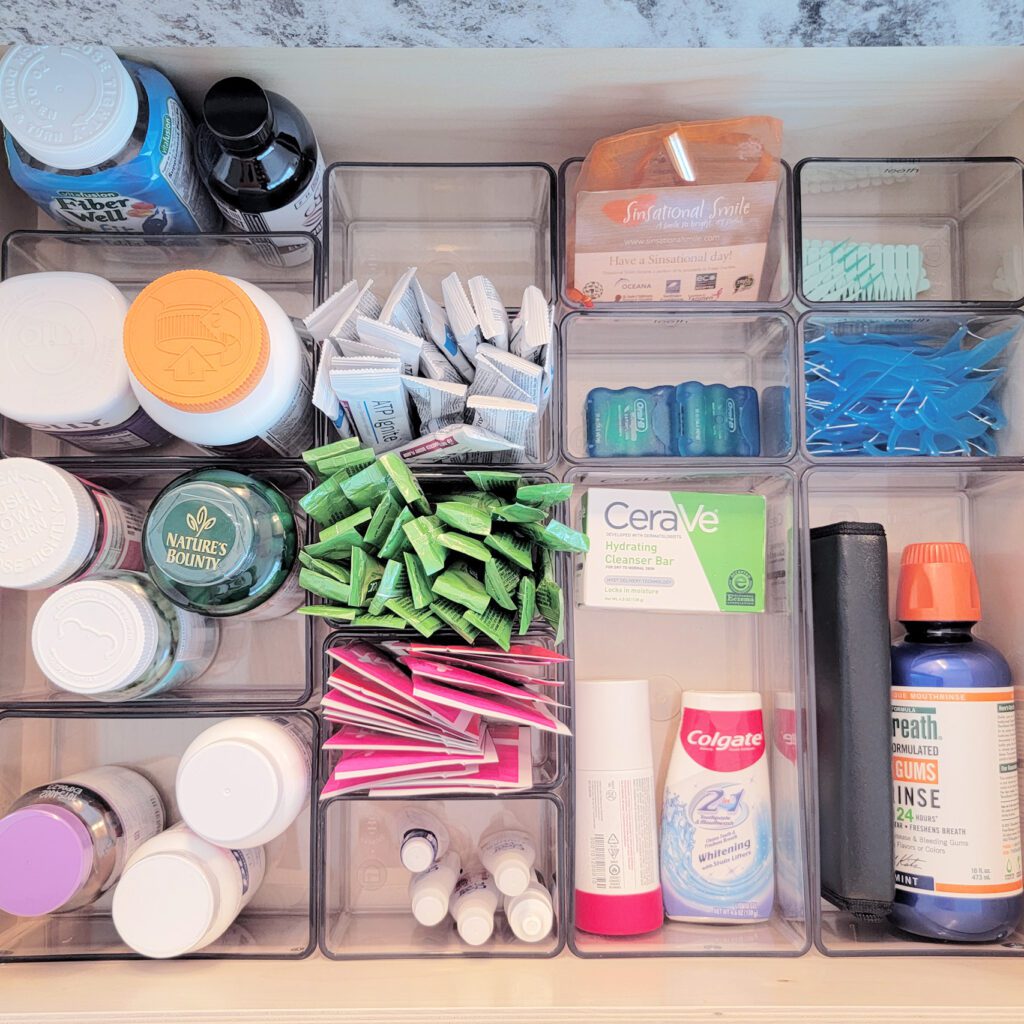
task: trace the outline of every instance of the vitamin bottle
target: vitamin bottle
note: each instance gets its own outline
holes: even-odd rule
[[[104,489],[47,463],[27,458],[0,459],[0,587],[26,590],[45,589],[107,571],[143,569],[141,543],[143,516],[139,510]]]
[[[187,748],[180,761],[176,779],[176,796],[182,819],[197,835],[221,847],[240,848],[263,845],[283,834],[293,823],[309,801],[313,734],[313,723],[303,715],[275,718],[240,716],[220,722],[201,733]]]
[[[897,597],[897,616],[908,632],[892,649],[892,753],[896,900],[890,919],[902,930],[928,938],[969,942],[999,941],[1013,932],[1024,909],[1017,783],[1014,694],[1008,662],[993,646],[971,635],[981,616],[980,595],[970,553],[962,543],[916,543],[903,550]]]
[[[312,446],[313,432],[309,351],[294,322],[271,296],[252,283],[206,271],[184,270],[164,275],[147,286],[131,304],[124,325],[124,348],[134,393],[150,417],[173,435],[216,454],[276,457],[295,456]]]
[[[232,470],[202,469],[176,479],[157,496],[148,513],[144,526],[143,553],[146,569],[156,586],[176,605],[204,615],[231,616],[247,613],[253,618],[272,618],[291,612],[303,602],[303,593],[298,584],[298,530],[288,499],[272,485]]]
[[[198,951],[219,939],[256,895],[266,875],[266,856],[263,848],[229,849],[208,843],[181,823],[146,842],[131,858],[114,892],[112,914],[114,926],[124,943],[147,958],[170,958]]]
[[[158,792],[141,774],[119,766],[103,766],[78,773],[31,790],[22,795],[0,821],[0,910],[13,915],[29,917],[74,910],[91,904],[117,882],[128,860],[141,845],[164,829],[165,811]]]
[[[193,165],[193,127],[171,83],[156,69],[118,58],[111,48],[98,45],[20,45],[11,46],[0,63],[0,118],[6,129],[6,151],[12,178],[43,210],[63,225],[84,230],[152,235],[215,230],[221,222],[216,210]]]
[[[128,304],[121,291],[107,280],[91,274],[55,270],[14,276],[0,283],[0,359],[5,370],[0,375],[0,415],[84,450],[100,453],[152,448],[166,443],[171,437],[142,410],[132,390],[123,349],[123,330]]]
[[[69,693],[109,703],[156,696],[200,677],[213,663],[219,644],[219,623],[173,606],[143,573],[116,573],[70,584],[53,592],[40,607],[32,626],[32,651],[41,670],[54,685]]]
[[[319,238],[322,232],[324,163],[313,131],[303,113],[282,95],[265,90],[250,78],[232,77],[220,80],[209,89],[203,102],[203,120],[197,130],[197,161],[208,188],[227,222],[245,232],[309,232]],[[311,259],[311,246],[280,241],[274,244],[279,258],[284,265],[296,265]]]

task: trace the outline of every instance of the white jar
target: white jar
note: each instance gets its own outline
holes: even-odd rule
[[[183,821],[196,833],[211,843],[232,848],[262,845],[278,837],[292,825],[310,798],[313,724],[304,714],[290,718],[236,717],[219,723],[201,733],[189,746],[180,760],[176,782],[176,795]]]
[[[434,926],[444,920],[448,913],[450,900],[455,886],[460,876],[461,863],[458,855],[453,849],[441,857],[424,870],[414,875],[410,881],[409,892],[411,909],[414,917],[419,924],[426,926]]]
[[[538,875],[534,872],[534,878],[524,892],[517,896],[504,898],[504,911],[510,927],[516,938],[525,942],[538,942],[550,935],[554,922],[553,902],[550,893]]]
[[[479,854],[482,865],[493,877],[498,890],[504,895],[514,897],[524,892],[531,882],[533,865],[536,859],[536,849],[533,840],[525,831],[515,828],[504,828],[487,833],[480,841]]]
[[[114,892],[112,908],[113,923],[123,942],[143,956],[154,958],[172,958],[201,950],[219,938],[253,899],[265,876],[266,860],[264,848],[229,850],[206,842],[181,823],[145,843],[130,860]]]
[[[143,516],[139,510],[102,489],[53,465],[27,458],[0,459],[0,587],[29,590],[50,588],[75,579],[81,579],[104,571],[139,570],[143,567],[141,543]]]
[[[119,289],[102,277],[78,272],[46,271],[11,277],[0,284],[0,415],[91,452],[103,453],[154,447],[166,443],[170,436],[142,410],[131,388],[123,347],[123,324],[129,305]]]
[[[461,938],[471,946],[482,946],[493,934],[495,913],[500,898],[493,879],[484,871],[477,870],[462,875],[455,886],[449,908]]]
[[[418,805],[411,805],[402,811],[399,821],[400,849],[400,858],[404,866],[412,872],[421,872],[427,869],[448,851],[450,844],[450,837],[448,828],[438,816],[427,809]]]
[[[135,395],[153,420],[179,438],[218,453],[236,455],[295,456],[312,446],[313,432],[309,354],[291,319],[270,295],[248,282],[201,270],[183,270],[160,277],[145,288],[133,302],[125,320],[124,347]]]
[[[125,701],[163,693],[201,676],[214,660],[219,644],[219,626],[214,620],[174,607],[142,573],[117,573],[70,584],[52,593],[38,610],[32,626],[32,650],[39,667],[52,683],[69,693],[106,702]]]

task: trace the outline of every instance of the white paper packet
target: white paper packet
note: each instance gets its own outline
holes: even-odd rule
[[[460,350],[475,367],[477,348],[483,341],[477,316],[456,271],[441,281],[444,306],[454,336]]]
[[[331,329],[337,322],[342,310],[348,306],[360,290],[357,282],[353,280],[348,282],[326,299],[303,319],[303,324],[315,342],[320,343],[327,337]]]
[[[402,360],[403,373],[415,375],[419,373],[420,355],[425,340],[418,335],[380,321],[361,316],[356,321],[359,340],[364,343],[392,353]]]
[[[468,389],[465,384],[436,381],[405,375],[402,379],[420,421],[420,428],[423,433],[431,433],[453,423],[461,423],[464,418]]]
[[[396,353],[383,348],[364,342],[358,339],[333,339],[335,344],[340,350],[342,356],[352,358],[361,358],[366,357],[392,359],[396,358]]]
[[[478,275],[468,280],[470,295],[483,338],[499,349],[508,351],[510,338],[510,324],[506,309],[499,293],[491,281],[483,275]]]
[[[398,280],[387,297],[377,318],[383,323],[395,326],[402,330],[421,336],[426,336],[413,284],[417,267],[410,267]]]
[[[535,363],[517,356],[510,352],[504,352],[491,346],[482,346],[479,352],[479,359],[492,365],[514,384],[527,394],[529,401],[539,406],[543,390],[542,379],[545,371]]]
[[[472,424],[499,435],[522,447],[528,459],[538,459],[540,451],[540,413],[537,404],[483,396],[473,396],[466,401]]]
[[[371,360],[333,359],[330,375],[332,386],[346,415],[362,442],[378,453],[388,451],[412,440],[413,434],[406,392],[402,383],[400,360],[373,360],[377,363],[389,362],[390,366],[369,368],[365,365]]]
[[[495,456],[510,454],[515,458],[522,450],[521,446],[480,427],[464,423],[453,424],[401,446],[397,451],[406,462],[420,463],[465,461],[471,454],[489,454]]]
[[[333,358],[340,358],[338,343],[329,337],[324,339],[320,347],[320,356],[314,383],[313,405],[322,412],[332,424],[340,437],[345,438],[352,436],[354,432],[340,404],[331,382],[330,371]]]
[[[357,338],[356,319],[360,315],[375,318],[380,314],[381,303],[371,289],[373,281],[369,279],[363,287],[347,292],[346,301],[335,304],[331,310],[334,320],[333,325],[327,333],[329,337],[352,339]],[[337,295],[341,295],[350,286],[346,285]]]
[[[474,367],[459,349],[447,317],[441,305],[424,290],[418,279],[414,278],[412,284],[426,334],[426,339],[432,342],[449,362],[463,381],[472,382],[474,375]]]
[[[489,346],[483,346],[477,351],[484,354],[484,358],[479,358],[477,372],[473,382],[469,389],[469,396],[479,395],[530,402],[530,395],[517,385],[508,377],[492,362],[485,356]]]
[[[430,339],[424,338],[420,356],[420,372],[423,377],[431,380],[452,383],[464,383],[464,379]]]
[[[537,362],[543,362],[546,354],[543,350],[550,349],[554,331],[554,309],[547,301],[539,288],[531,285],[526,288],[523,294],[521,307],[514,324],[510,346],[511,351],[519,357]]]

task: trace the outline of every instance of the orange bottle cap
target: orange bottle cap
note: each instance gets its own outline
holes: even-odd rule
[[[184,412],[205,413],[226,409],[250,394],[263,376],[269,361],[270,341],[266,323],[251,298],[231,279],[208,271],[186,270],[164,275],[147,286],[131,304],[124,326],[124,349],[129,368],[141,385],[157,399]]]
[[[902,555],[897,597],[897,620],[902,621],[977,622],[981,616],[980,593],[970,553],[966,546],[958,541],[908,544]]]

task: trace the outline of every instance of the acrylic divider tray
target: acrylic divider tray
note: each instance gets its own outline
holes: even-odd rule
[[[226,718],[222,713],[143,714],[105,709],[99,713],[61,711],[59,715],[29,712],[0,713],[0,813],[4,813],[17,797],[34,787],[98,766],[114,764],[138,770],[156,787],[166,807],[168,824],[180,821],[175,800],[175,777],[180,756],[201,732]],[[310,955],[315,945],[314,920],[315,836],[311,803],[288,830],[267,845],[267,874],[256,896],[221,938],[189,958],[216,959],[298,959]],[[110,917],[112,894],[109,890],[95,903],[75,911],[38,918],[18,918],[0,912],[0,961],[139,959],[120,939]],[[317,743],[316,720],[309,712],[285,712],[287,721],[305,720]]]
[[[992,644],[1009,661],[1011,677],[1019,684],[1024,675],[1024,640],[1019,619],[1021,589],[1024,578],[1024,551],[1020,543],[1020,510],[1024,502],[1024,472],[995,464],[975,464],[966,468],[887,465],[868,472],[860,468],[852,472],[834,465],[812,467],[800,481],[806,521],[811,528],[841,521],[876,522],[885,528],[889,563],[889,616],[894,641],[905,633],[894,617],[901,554],[906,544],[931,541],[964,542],[970,551],[979,583],[982,614],[974,635]],[[823,953],[836,956],[935,955],[1024,956],[1024,924],[1003,943],[931,942],[898,932],[885,922],[865,921],[822,901],[816,924],[816,943]],[[810,601],[810,539],[805,531],[801,540],[805,593]],[[808,619],[808,671],[812,693],[814,689],[813,629]],[[1017,685],[1018,757],[1022,738],[1020,710],[1024,689]],[[812,806],[817,807],[816,769],[811,762]],[[817,836],[817,821],[808,822],[812,833]]]
[[[802,369],[802,451],[812,461],[856,460],[858,464],[898,461],[933,462],[937,460],[1018,459],[1024,456],[1024,353],[1024,316],[1019,312],[950,312],[911,310],[905,306],[891,311],[806,312],[798,323]]]
[[[795,362],[795,327],[785,312],[705,311],[671,315],[638,311],[613,313],[569,313],[560,324],[561,439],[564,459],[577,464],[648,465],[699,458],[785,460],[793,451],[792,373]],[[751,388],[756,392],[755,407],[741,414],[741,401],[751,404],[750,391],[712,397],[707,385]],[[660,398],[639,393],[607,394],[607,390],[662,388],[669,387]]]
[[[316,630],[309,617],[293,613],[256,622],[247,616],[220,617],[220,644],[212,664],[201,676],[165,693],[120,705],[135,707],[195,706],[240,707],[262,706],[295,707],[303,705],[312,692]],[[0,588],[0,706],[16,707],[102,708],[101,704],[57,688],[44,676],[33,655],[31,639],[33,618],[52,590],[17,590]],[[162,489],[183,474],[197,468],[212,468],[171,459],[147,463],[95,461],[88,466],[88,479],[145,511]],[[264,469],[255,464],[229,463],[226,467],[267,481],[287,495],[297,515],[300,543],[308,526],[296,502],[313,484],[306,468]],[[72,474],[85,468],[68,461],[62,467]]]
[[[809,158],[796,165],[796,243],[799,299],[812,306],[845,303],[909,302],[918,305],[970,304],[1009,307],[1024,301],[1024,167],[1013,157],[896,159]]]
[[[762,288],[747,290],[743,287],[747,282],[742,279],[724,284],[709,274],[701,284],[709,297],[694,302],[674,296],[667,290],[674,282],[667,282],[665,298],[655,301],[625,299],[616,302],[602,287],[600,295],[588,293],[587,282],[576,280],[575,266],[570,265],[569,253],[573,252],[577,203],[577,184],[584,159],[577,157],[564,161],[558,172],[558,202],[560,251],[559,284],[561,302],[571,309],[615,310],[632,309],[661,310],[688,308],[749,308],[753,305],[774,308],[785,307],[793,295],[793,275],[791,267],[791,171],[785,161],[781,162],[782,173],[779,182],[766,241]],[[586,295],[585,302],[579,295]]]
[[[35,272],[68,271],[97,275],[116,285],[130,303],[151,281],[171,272],[189,269],[207,270],[249,282],[269,294],[294,320],[304,318],[319,302],[322,273],[319,243],[310,235],[173,234],[146,236],[40,231],[15,231],[4,239],[2,253],[2,280]],[[209,459],[212,455],[176,438],[158,449],[128,449],[103,457],[6,418],[0,418],[0,455],[77,459],[115,458],[133,461],[156,457]],[[53,359],[54,343],[42,338],[25,337],[25,359],[32,359],[31,348],[47,346],[47,359]],[[288,244],[306,260],[283,267],[277,246]]]
[[[569,838],[562,801],[556,796],[518,796],[497,799],[453,798],[425,801],[372,800],[356,797],[335,799],[321,806],[322,882],[320,917],[320,949],[334,960],[446,957],[554,957],[564,946],[566,930],[565,900]],[[450,828],[452,845],[465,863],[472,858],[482,833],[492,826],[520,828],[533,837],[537,853],[536,866],[553,898],[555,921],[550,933],[535,943],[523,941],[514,936],[499,906],[492,935],[480,946],[471,946],[460,938],[451,917],[432,927],[419,925],[410,911],[410,873],[399,860],[399,823],[402,812],[411,807],[422,807],[438,815]]]
[[[580,957],[723,956],[752,955],[799,956],[810,946],[804,807],[805,752],[803,747],[805,694],[797,540],[797,478],[785,467],[651,470],[572,469],[566,477],[575,484],[571,525],[582,529],[585,504],[598,488],[706,493],[706,511],[716,511],[715,495],[753,495],[765,498],[767,575],[763,613],[674,612],[583,606],[580,582],[584,559],[574,555],[577,583],[573,627],[578,718],[582,716],[586,680],[649,680],[655,789],[660,830],[663,791],[671,752],[680,729],[681,697],[683,690],[756,690],[762,695],[771,775],[775,870],[775,901],[769,920],[755,923],[705,924],[666,921],[659,930],[636,937],[605,937],[570,927],[569,946]]]

